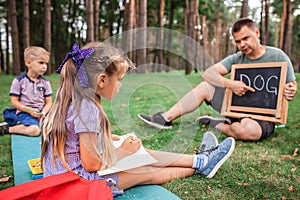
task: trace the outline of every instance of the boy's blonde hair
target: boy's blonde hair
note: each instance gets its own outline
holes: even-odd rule
[[[29,46],[31,47],[27,47],[24,51],[24,60],[26,61],[27,59],[32,60],[33,60],[41,56],[47,56],[49,60],[50,58],[50,53],[45,49],[41,47],[37,46]]]

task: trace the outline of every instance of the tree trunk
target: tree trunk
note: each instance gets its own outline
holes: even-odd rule
[[[7,75],[11,74],[10,71],[11,71],[10,68],[10,63],[9,48],[9,37],[10,33],[9,28],[10,21],[9,16],[9,12],[7,8],[7,23],[5,24],[6,32],[6,73]],[[8,7],[9,2],[6,2],[7,6]]]
[[[93,0],[86,0],[86,15],[87,31],[87,40],[86,42],[88,43],[94,41],[94,22],[93,5]]]
[[[135,60],[133,54],[133,32],[132,30],[134,26],[135,16],[135,0],[130,0],[128,3],[126,0],[125,4],[124,19],[124,30],[126,31],[124,35],[124,37],[122,41],[123,49],[128,53],[128,57],[135,63]]]
[[[97,41],[99,40],[99,4],[100,6],[99,0],[94,0],[94,40]]]
[[[264,25],[262,24],[264,24],[263,20],[264,22],[264,16],[263,18],[264,12],[264,7],[265,9],[264,4],[265,0],[261,0],[261,5],[260,20],[261,18],[259,27],[260,31],[260,40],[261,44],[264,44],[264,39],[263,34],[264,36],[264,32],[263,28],[264,30]]]
[[[162,63],[163,65],[163,55],[164,35],[164,14],[165,4],[165,0],[161,0],[160,2],[158,14],[159,23],[160,29],[158,33],[157,41],[158,51],[158,60],[159,66],[161,66]],[[159,72],[161,71],[161,67],[159,67],[157,69],[158,73]]]
[[[13,50],[13,63],[12,67],[13,75],[17,75],[20,74],[20,60],[19,45],[19,41],[17,21],[16,6],[16,2],[15,0],[11,0],[9,1],[8,2],[9,18],[9,21],[11,29],[12,44]]]
[[[265,25],[265,30],[264,39],[264,43],[265,45],[269,45],[269,14],[270,0],[265,0],[265,21],[264,19]]]
[[[293,21],[292,8],[292,4],[291,0],[283,0],[283,10],[281,26],[280,45],[281,49],[288,55],[290,55],[292,40],[292,31]]]
[[[136,41],[139,48],[137,51],[137,64],[138,66],[142,65],[146,63],[147,49],[146,50],[147,31],[146,32],[147,24],[147,0],[139,0],[138,16],[137,21],[138,28],[141,28],[139,32],[139,35],[135,36],[139,39]]]
[[[0,43],[0,75],[4,70],[4,63],[3,52],[2,43]],[[0,30],[0,38],[2,38],[2,35]]]
[[[195,73],[197,73],[200,66],[199,56],[200,54],[200,50],[199,45],[200,47],[199,39],[200,33],[199,35],[200,24],[200,20],[198,11],[199,9],[199,0],[195,0],[194,10],[196,11],[194,15],[194,20],[195,24],[194,29],[194,38],[193,38],[195,42],[197,42],[198,45],[193,45],[194,47],[193,52],[194,50],[193,61],[194,69]]]
[[[243,18],[248,16],[248,0],[243,0],[242,4],[241,15],[240,17]]]
[[[203,66],[202,70],[205,70],[208,65],[207,63],[208,61],[206,58],[206,52],[209,52],[210,51],[209,38],[209,33],[208,33],[209,31],[207,23],[206,16],[203,15],[201,18],[202,19],[201,21],[201,25],[202,41],[203,53],[203,57],[202,66]]]
[[[45,14],[45,24],[44,41],[44,45],[45,49],[49,51],[51,54],[51,36],[52,38],[51,31],[51,0],[44,0]],[[46,74],[50,75],[53,71],[51,63],[51,59],[50,62],[48,65],[47,71]]]
[[[220,16],[220,13],[218,13],[216,18],[217,24],[215,26],[215,31],[214,36],[215,40],[214,45],[214,51],[213,49],[214,55],[214,59],[217,63],[218,62],[221,60],[220,54],[221,55],[220,47],[221,45],[221,36],[222,28],[222,24]]]
[[[187,35],[191,38],[187,40],[185,46],[186,44],[186,63],[185,74],[190,74],[192,70],[192,66],[193,67],[191,63],[193,63],[192,60],[193,55],[192,54],[192,40],[196,39],[195,38],[195,30],[194,32],[195,24],[195,13],[194,9],[196,5],[196,0],[186,0],[186,10],[185,14],[186,24]]]
[[[174,15],[174,10],[176,5],[172,2],[174,1],[170,1],[170,5],[169,12],[168,20],[169,22],[168,27],[169,31],[168,29],[167,44],[167,49],[170,50],[172,45],[171,46],[172,42],[172,31],[171,31],[173,27]],[[166,59],[166,65],[169,66],[170,66],[170,53],[168,53]],[[167,70],[168,72],[168,67]]]
[[[30,23],[29,6],[29,0],[23,0],[23,44],[24,48],[26,48],[30,46]]]

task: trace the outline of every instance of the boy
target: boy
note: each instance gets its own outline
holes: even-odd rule
[[[50,53],[41,47],[36,46],[32,46],[25,49],[24,54],[24,58],[25,64],[27,68],[24,73],[20,75],[13,80],[11,85],[10,92],[11,103],[13,107],[17,110],[13,112],[13,109],[6,109],[4,112],[4,118],[8,123],[3,123],[0,126],[0,134],[5,134],[9,133],[20,134],[30,136],[38,136],[40,133],[40,123],[43,119],[50,109],[52,105],[52,91],[51,87],[50,82],[41,76],[45,73],[47,69],[47,65],[50,59]]]

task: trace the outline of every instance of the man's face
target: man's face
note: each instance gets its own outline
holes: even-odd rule
[[[248,26],[243,26],[239,32],[232,33],[237,46],[240,51],[246,55],[250,57],[252,56],[250,55],[255,55],[257,48],[260,44],[259,35],[259,31],[258,29],[252,30],[247,27]]]

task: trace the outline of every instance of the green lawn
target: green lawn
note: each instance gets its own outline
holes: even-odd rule
[[[300,199],[300,175],[299,171],[300,161],[299,155],[293,155],[296,148],[300,148],[300,130],[299,119],[300,99],[298,93],[296,97],[289,105],[289,112],[288,123],[285,128],[278,128],[272,136],[262,142],[236,142],[236,148],[233,154],[212,179],[207,179],[198,175],[173,181],[163,186],[183,199],[189,200],[194,199]],[[200,145],[203,133],[211,129],[194,124],[197,116],[206,114],[219,115],[204,104],[197,110],[174,121],[173,129],[160,131],[147,126],[136,117],[138,113],[148,114],[166,110],[178,100],[184,94],[201,80],[200,74],[184,75],[182,71],[174,71],[170,73],[152,74],[128,74],[122,82],[123,86],[118,96],[112,101],[103,100],[103,106],[111,120],[113,133],[121,134],[133,131],[143,139],[144,147],[162,150],[191,153]],[[13,186],[13,172],[10,147],[10,135],[0,137],[0,177],[10,176],[9,181],[0,185],[0,189]],[[9,106],[9,87],[13,76],[0,75],[1,94],[0,105],[0,111]],[[54,91],[58,84],[59,76],[55,74],[47,77],[51,81]],[[215,132],[220,141],[226,137],[222,133],[211,130]],[[300,86],[300,74],[297,74],[298,85]],[[0,115],[0,121],[4,120]]]

